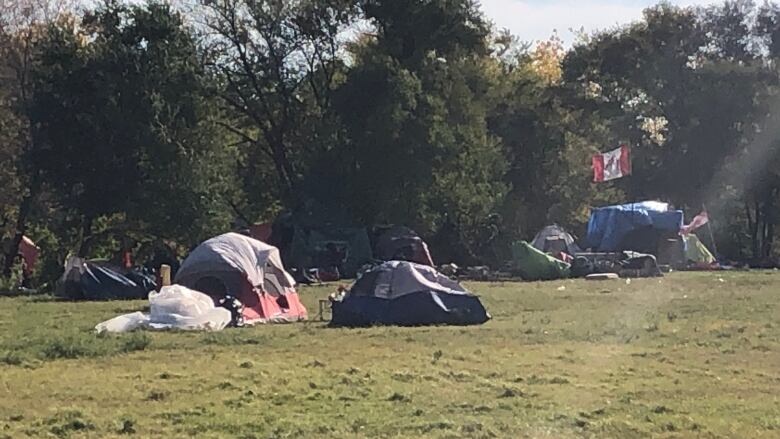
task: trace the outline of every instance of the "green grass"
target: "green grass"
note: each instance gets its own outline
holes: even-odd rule
[[[101,336],[91,333],[95,324],[116,315],[143,309],[145,302],[72,303],[37,297],[0,298],[0,437],[115,437],[366,438],[373,437],[492,438],[647,437],[780,438],[780,274],[772,272],[739,273],[675,273],[664,278],[606,282],[562,281],[543,283],[468,283],[469,288],[480,294],[494,319],[479,327],[331,329],[320,322],[226,330],[219,333],[147,332]],[[331,292],[332,287],[302,288],[301,295],[311,314],[316,314],[317,300]]]

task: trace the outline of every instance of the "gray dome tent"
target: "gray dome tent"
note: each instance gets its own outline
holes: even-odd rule
[[[410,326],[440,324],[463,325],[485,323],[490,317],[478,297],[469,292],[458,283],[441,274],[431,267],[404,261],[389,261],[373,268],[361,276],[353,285],[343,300],[334,302],[332,324],[336,326],[367,326],[376,324]]]
[[[577,253],[583,252],[576,243],[574,237],[563,228],[557,224],[553,224],[545,227],[535,236],[532,242],[533,247],[545,253],[556,254],[563,252],[573,256]]]

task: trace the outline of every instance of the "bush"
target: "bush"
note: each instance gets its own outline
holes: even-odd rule
[[[145,350],[152,342],[152,338],[147,334],[139,332],[133,332],[126,337],[122,339],[122,342],[119,348],[120,352],[126,353]]]
[[[7,277],[0,275],[0,296],[7,296],[18,295],[22,277],[21,264],[15,264],[9,277]],[[2,258],[0,258],[0,263],[4,262]]]
[[[41,354],[43,358],[48,360],[61,359],[73,359],[83,357],[89,357],[98,356],[106,353],[106,348],[104,343],[92,334],[83,333],[71,335],[50,340],[44,343],[41,349]]]
[[[0,363],[8,365],[18,366],[23,364],[25,360],[22,355],[15,351],[7,351],[0,354]]]
[[[71,433],[79,431],[86,431],[95,430],[95,425],[78,410],[69,410],[58,414],[45,420],[44,424],[51,425],[50,432],[57,437],[68,437]]]

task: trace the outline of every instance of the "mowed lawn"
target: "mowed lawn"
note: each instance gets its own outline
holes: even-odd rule
[[[780,274],[773,272],[675,273],[661,279],[597,282],[576,280],[539,283],[467,283],[481,297],[494,319],[478,327],[332,329],[319,322],[225,330],[221,333],[145,332],[100,337],[91,332],[95,324],[118,314],[144,309],[145,302],[73,303],[42,297],[0,298],[0,437],[175,437],[316,438],[422,437],[443,438],[693,437],[780,438]],[[335,287],[302,287],[301,294],[313,317],[318,301]]]

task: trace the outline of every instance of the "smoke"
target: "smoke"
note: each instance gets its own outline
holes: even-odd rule
[[[727,214],[726,204],[735,199],[744,198],[746,194],[765,174],[768,169],[772,166],[779,152],[778,145],[780,138],[780,96],[773,96],[771,101],[767,107],[762,121],[750,123],[750,130],[755,134],[748,144],[724,160],[719,169],[714,173],[704,194],[705,204],[710,213],[721,214]]]

